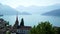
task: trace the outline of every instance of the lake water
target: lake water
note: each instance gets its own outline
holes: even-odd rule
[[[48,21],[52,24],[54,25],[52,26],[60,26],[60,17],[54,16],[48,16],[36,15],[18,15],[19,23],[20,23],[22,17],[24,20],[25,27],[26,26],[32,26],[37,25],[39,22],[44,21],[42,22],[47,21]],[[9,22],[12,26],[14,24],[16,19],[16,15],[4,15],[2,18],[8,21],[9,21]]]

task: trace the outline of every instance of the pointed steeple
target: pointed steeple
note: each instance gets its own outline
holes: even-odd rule
[[[21,21],[20,26],[24,26],[24,21],[22,17]]]
[[[18,15],[17,13],[16,20],[14,26],[16,28],[19,26]]]
[[[19,24],[18,17],[17,15],[16,18],[15,24],[18,25]]]

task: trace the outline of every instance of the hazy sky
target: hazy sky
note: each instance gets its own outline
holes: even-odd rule
[[[55,4],[60,3],[60,0],[0,0],[1,3],[4,4],[8,5],[14,8],[15,8],[21,5],[22,6],[23,6],[27,7],[32,5],[41,6],[45,6]]]

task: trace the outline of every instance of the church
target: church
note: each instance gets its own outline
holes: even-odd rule
[[[29,34],[30,29],[31,31],[31,26],[26,26],[24,25],[24,21],[22,17],[21,21],[19,25],[18,16],[16,16],[16,20],[14,25],[13,26],[11,30],[11,34]]]

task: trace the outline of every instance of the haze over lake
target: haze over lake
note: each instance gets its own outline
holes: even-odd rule
[[[37,15],[18,15],[19,23],[23,17],[24,21],[24,22],[26,26],[28,25],[29,26],[33,26],[38,24],[39,22],[44,21],[48,21],[52,24],[54,25],[52,26],[60,26],[60,20],[59,22],[60,18],[60,17],[56,16],[49,16]],[[2,18],[8,21],[9,21],[9,22],[12,26],[14,24],[16,19],[16,15],[4,15]]]

